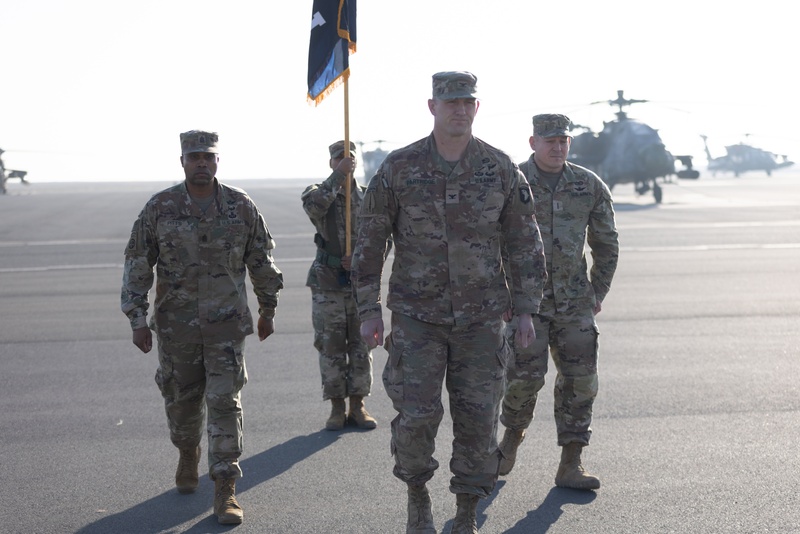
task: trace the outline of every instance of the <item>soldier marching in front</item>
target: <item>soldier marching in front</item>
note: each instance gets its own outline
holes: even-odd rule
[[[407,533],[436,533],[427,486],[439,464],[433,457],[436,433],[443,417],[442,384],[447,383],[454,434],[450,488],[456,495],[457,508],[452,533],[477,533],[477,499],[490,495],[496,483],[500,458],[496,433],[508,353],[504,338],[503,312],[511,307],[518,321],[517,341],[521,347],[533,341],[532,315],[538,311],[545,275],[544,257],[530,189],[519,169],[506,154],[472,135],[472,123],[479,105],[476,95],[476,77],[468,72],[443,72],[433,75],[433,96],[427,103],[435,122],[431,135],[388,155],[369,185],[359,219],[359,233],[353,256],[353,276],[363,336],[371,348],[383,343],[389,354],[383,373],[384,386],[398,414],[392,422],[391,451],[395,458],[394,475],[407,484],[408,502]],[[391,332],[384,341],[381,299],[381,279],[386,249],[386,238],[394,237],[395,258],[389,283],[387,306],[392,312]],[[501,243],[508,250],[508,263],[501,261]],[[505,281],[506,273],[513,282],[511,295]]]
[[[247,303],[246,276],[248,272],[258,304],[257,336],[263,341],[274,332],[274,317],[283,276],[272,260],[274,241],[258,208],[244,191],[219,182],[215,176],[219,159],[217,133],[194,130],[180,134],[181,162],[186,180],[152,196],[135,221],[126,251],[120,306],[132,325],[134,344],[145,354],[153,348],[152,330],[156,332],[159,364],[155,378],[164,400],[171,441],[180,450],[175,479],[178,492],[184,494],[196,492],[204,420],[207,415],[209,477],[216,483],[213,510],[220,524],[237,524],[243,522],[243,511],[235,497],[235,480],[243,475],[238,461],[243,451],[243,425],[241,391],[247,381],[244,353],[245,336],[254,333],[253,318]],[[155,302],[148,329],[148,294],[154,282],[154,266],[157,273]]]
[[[609,290],[618,262],[619,246],[611,191],[594,172],[567,161],[571,140],[569,117],[558,114],[541,114],[533,117],[533,134],[529,141],[534,153],[521,167],[536,199],[536,216],[544,245],[548,276],[540,309],[533,319],[536,334],[534,342],[526,348],[512,341],[516,325],[512,320],[507,335],[515,354],[514,363],[507,371],[508,384],[503,401],[501,421],[506,428],[500,447],[504,457],[500,466],[500,475],[506,475],[513,469],[518,449],[532,420],[539,390],[544,386],[549,353],[556,367],[554,416],[556,423],[558,445],[563,448],[555,479],[556,486],[579,489],[596,489],[600,487],[599,478],[586,472],[581,462],[581,449],[588,445],[591,434],[592,407],[598,391],[598,344],[599,330],[595,319]],[[586,243],[590,247],[593,263],[589,273],[584,249]]]

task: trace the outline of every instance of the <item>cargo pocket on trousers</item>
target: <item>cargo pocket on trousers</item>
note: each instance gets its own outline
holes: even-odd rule
[[[388,353],[388,357],[383,371],[382,378],[385,389],[390,399],[395,402],[403,400],[404,390],[404,376],[403,367],[402,348],[397,346],[394,342],[391,334],[386,338],[385,347]]]
[[[506,336],[502,336],[501,346],[496,350],[496,355],[498,362],[498,367],[495,373],[495,379],[504,379],[510,362],[513,358],[512,349],[507,340]]]
[[[173,382],[172,375],[172,370],[171,366],[162,363],[157,369],[155,375],[155,381],[163,397],[167,397],[170,393],[170,387]]]

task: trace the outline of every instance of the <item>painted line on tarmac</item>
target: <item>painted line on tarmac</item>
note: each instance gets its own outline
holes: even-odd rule
[[[642,247],[621,247],[621,252],[659,252],[676,251],[683,252],[702,251],[725,250],[767,249],[796,249],[800,248],[800,243],[777,243],[773,244],[743,244],[721,245],[704,245],[682,246],[664,246]]]
[[[56,265],[31,267],[22,267],[0,268],[0,274],[9,273],[36,272],[40,272],[62,270],[79,270],[102,269],[123,269],[124,265],[115,263],[99,264]],[[294,258],[280,259],[276,261],[279,266],[290,263],[301,263],[310,265],[314,258],[309,257],[307,258]]]
[[[0,247],[40,246],[69,246],[80,245],[103,244],[123,244],[127,243],[127,240],[115,239],[72,239],[70,240],[56,240],[34,241],[0,241]]]
[[[121,264],[85,264],[83,265],[58,265],[50,266],[28,267],[4,268],[0,268],[0,273],[32,272],[36,272],[58,270],[77,270],[100,269],[107,269],[111,268],[120,269],[124,266]]]
[[[680,228],[747,228],[770,227],[789,227],[800,226],[800,220],[784,220],[780,221],[749,221],[713,222],[670,223],[657,223],[623,224],[625,223],[618,224],[618,228],[629,230],[669,228],[671,229]]]
[[[79,239],[57,240],[29,241],[0,241],[0,247],[53,246],[70,246],[81,245],[104,244],[127,244],[128,239],[110,238],[96,238],[94,239]],[[304,233],[300,234],[288,234],[272,235],[276,241],[283,239],[290,240],[300,238],[313,238],[314,233]]]
[[[636,247],[621,247],[621,252],[665,252],[672,251],[697,252],[719,250],[771,249],[800,249],[800,243],[777,243],[775,244],[751,244],[717,245],[671,246]],[[119,269],[123,268],[124,264],[109,263],[105,264],[60,265],[29,267],[0,268],[0,274],[10,273],[39,272],[61,270]],[[305,258],[277,258],[276,262],[279,267],[286,264],[295,263],[310,264],[314,258],[309,257]],[[393,252],[387,260],[387,264],[392,262],[394,258]]]

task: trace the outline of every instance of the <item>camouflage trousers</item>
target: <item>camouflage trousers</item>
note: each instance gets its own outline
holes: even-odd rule
[[[243,450],[243,417],[240,392],[248,380],[244,358],[244,340],[199,344],[177,342],[158,338],[159,365],[155,379],[164,399],[171,440],[178,449],[190,449],[199,445],[202,438],[204,419],[207,411],[208,456],[209,474],[211,479],[238,478],[243,475],[238,462]]]
[[[513,350],[513,356],[507,374],[508,383],[503,401],[501,421],[505,427],[518,430],[527,428],[533,419],[538,393],[545,383],[549,352],[557,371],[554,388],[554,414],[556,425],[558,445],[562,446],[572,442],[588,444],[591,434],[592,407],[598,391],[598,340],[599,332],[592,312],[548,317],[535,314],[533,318],[536,340],[526,348],[516,347],[512,341],[517,327],[514,319],[507,329],[507,338]]]
[[[470,493],[485,497],[491,493],[498,479],[499,455],[496,437],[500,402],[502,398],[508,350],[505,346],[502,319],[464,326],[448,326],[425,323],[395,312],[392,316],[391,333],[385,345],[389,355],[383,374],[384,386],[398,414],[391,423],[391,451],[395,459],[394,475],[407,483],[422,484],[431,479],[439,464],[433,457],[436,435],[444,414],[442,402],[442,386],[446,384],[453,427],[453,448],[450,468],[453,475],[449,483],[453,493]]]
[[[312,321],[314,328],[314,347],[319,351],[319,364],[322,382],[322,392],[323,400],[353,396],[367,397],[370,393],[373,380],[373,356],[360,334],[360,324],[354,299],[350,292],[312,289]]]

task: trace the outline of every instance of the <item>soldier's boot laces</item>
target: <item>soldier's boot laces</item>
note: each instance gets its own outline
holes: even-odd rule
[[[215,480],[214,514],[216,515],[220,524],[240,524],[243,520],[243,510],[239,505],[235,497],[235,485],[236,479],[219,479]]]
[[[501,455],[499,471],[499,475],[504,476],[511,472],[515,464],[517,449],[523,441],[525,436],[525,430],[515,430],[506,428],[499,447]]]
[[[350,405],[348,417],[360,428],[365,429],[372,429],[376,428],[377,424],[376,420],[367,412],[364,406],[363,396],[350,396]]]
[[[178,492],[182,494],[187,494],[194,493],[198,486],[198,466],[201,454],[201,448],[199,445],[191,449],[179,449],[180,456],[175,477],[175,481]]]
[[[331,400],[332,406],[331,413],[325,424],[325,428],[328,430],[342,430],[346,420],[346,406],[344,398],[333,398]]]
[[[562,447],[561,461],[555,478],[555,482],[558,487],[586,490],[593,490],[600,488],[600,482],[599,478],[586,472],[581,463],[581,451],[584,444],[573,442]]]
[[[476,494],[458,493],[456,496],[457,509],[451,530],[451,534],[478,534],[477,521],[477,505],[479,498]]]
[[[419,486],[408,484],[408,516],[406,534],[436,534],[436,530],[434,524],[432,515],[430,495],[425,485]]]

